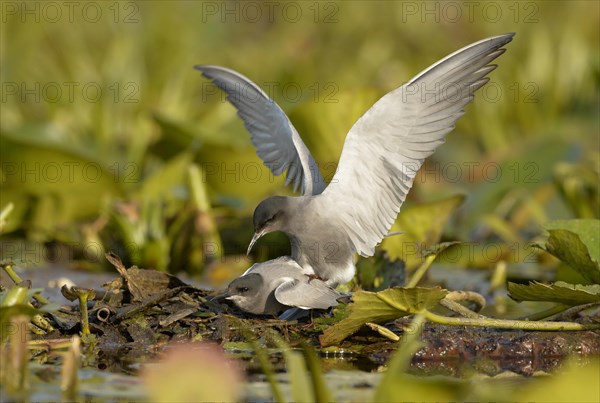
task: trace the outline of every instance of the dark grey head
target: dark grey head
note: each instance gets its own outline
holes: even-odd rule
[[[285,307],[276,300],[274,294],[274,289],[269,289],[261,275],[257,273],[249,273],[232,281],[228,287],[226,298],[232,301],[236,306],[245,311],[255,314],[276,314],[282,311]]]
[[[249,253],[257,240],[264,235],[271,232],[281,230],[287,217],[287,210],[289,203],[289,197],[279,196],[273,196],[262,201],[257,207],[254,212],[253,220],[255,233],[249,245],[247,253]]]
[[[250,273],[234,280],[229,284],[226,298],[234,302],[236,306],[245,311],[257,314],[264,312],[264,301],[267,297],[260,294],[264,284],[261,275],[254,273]]]

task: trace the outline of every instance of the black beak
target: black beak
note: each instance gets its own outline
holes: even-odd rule
[[[265,232],[265,229],[263,229],[254,233],[254,234],[248,247],[247,251],[247,255],[249,255],[253,247],[257,240],[263,236]]]
[[[230,296],[226,290],[225,292],[218,294],[214,296],[209,299],[211,301],[219,301],[223,299],[227,299]]]

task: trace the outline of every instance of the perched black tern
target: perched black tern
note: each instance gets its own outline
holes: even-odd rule
[[[457,51],[435,63],[404,85],[386,94],[355,122],[347,135],[337,170],[330,184],[326,185],[315,161],[288,118],[279,106],[253,82],[236,72],[223,67],[203,65],[194,66],[225,93],[243,121],[259,156],[276,176],[286,172],[286,184],[293,183],[294,191],[301,187],[302,197],[269,197],[260,203],[254,213],[255,234],[250,243],[248,252],[261,236],[274,231],[283,231],[289,236],[292,248],[292,258],[298,262],[305,274],[325,280],[332,287],[350,281],[355,273],[354,252],[366,257],[374,255],[374,248],[388,233],[424,160],[434,152],[464,113],[464,107],[473,100],[473,94],[489,80],[486,76],[498,66],[490,63],[506,51],[502,47],[510,42],[515,34],[511,33],[482,40]]]
[[[282,257],[267,262],[254,264],[241,276],[230,283],[226,292],[223,296],[244,311],[255,314],[276,315],[290,308],[313,309],[324,309],[338,305],[337,299],[345,296],[328,286],[322,280],[312,279],[302,273],[302,269],[295,261],[288,257]]]

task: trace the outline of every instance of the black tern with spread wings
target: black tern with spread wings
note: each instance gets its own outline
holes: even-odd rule
[[[327,187],[313,158],[282,109],[250,80],[232,70],[215,66],[195,66],[227,94],[227,98],[237,109],[261,158],[276,176],[286,172],[287,183],[293,182],[294,189],[301,188],[303,194],[298,197],[271,196],[260,203],[254,213],[255,234],[250,243],[249,250],[262,235],[275,231],[283,231],[289,236],[292,248],[292,258],[298,262],[304,273],[320,277],[333,287],[349,281],[355,273],[354,253],[372,257],[376,245],[385,237],[394,222],[418,171],[425,159],[434,152],[464,113],[464,107],[473,100],[473,94],[489,80],[486,76],[498,66],[490,63],[506,51],[502,47],[511,41],[515,34],[506,34],[479,41],[455,52],[429,67],[406,84],[386,94],[358,119],[347,134],[337,171]]]

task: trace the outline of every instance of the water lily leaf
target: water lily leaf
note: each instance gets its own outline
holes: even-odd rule
[[[258,156],[255,149],[251,146],[241,149],[237,149],[231,145],[220,146],[216,145],[205,145],[198,153],[196,161],[202,172],[202,181],[209,190],[211,195],[215,195],[220,203],[233,204],[242,200],[241,206],[246,206],[252,209],[263,199],[274,194],[283,194],[287,191],[292,192],[284,183],[286,178],[282,175],[275,176]],[[241,133],[242,137],[247,133]]]
[[[490,162],[485,162],[481,164],[483,176],[476,186],[470,189],[468,199],[461,210],[467,212],[464,217],[467,224],[458,230],[463,238],[468,238],[469,231],[480,226],[482,216],[490,213],[490,206],[497,206],[510,192],[522,192],[530,194],[541,185],[552,180],[554,168],[557,161],[569,160],[576,152],[573,146],[556,139],[540,138],[538,139],[529,139],[520,144],[519,148],[513,150],[509,153],[495,152]],[[457,160],[456,149],[449,150],[442,147],[436,151],[436,158],[442,160],[439,152],[451,153],[452,162],[461,166],[466,166],[472,159],[472,154]]]
[[[74,141],[69,137],[69,133],[58,125],[50,123],[29,123],[21,126],[14,130],[4,130],[1,135],[3,140],[16,143],[24,147],[52,151],[82,160],[94,161],[102,165],[102,161],[98,160],[98,153],[92,148],[84,144]]]
[[[533,282],[527,285],[512,283],[508,283],[509,296],[514,300],[519,302],[524,301],[541,301],[554,302],[573,306],[596,302],[600,302],[600,285],[574,285],[559,281],[552,284],[544,284],[537,282]]]
[[[150,151],[154,154],[166,159],[170,159],[184,151],[197,149],[202,145],[202,141],[196,136],[196,130],[185,123],[176,120],[158,112],[153,112],[151,116],[161,129],[161,135],[158,141],[150,147]]]
[[[555,220],[547,222],[544,226],[547,230],[565,229],[575,233],[579,236],[588,249],[591,255],[594,260],[600,260],[600,244],[599,240],[600,234],[600,220],[596,219],[572,219],[570,220]]]
[[[57,232],[70,227],[74,220],[96,216],[106,199],[121,195],[125,187],[118,174],[119,163],[98,158],[84,158],[87,153],[72,146],[60,146],[44,138],[53,136],[41,130],[31,133],[29,128],[22,131],[4,132],[0,135],[0,159],[2,163],[0,182],[2,186],[2,205],[10,202],[14,203],[14,210],[3,231],[8,232],[23,228],[27,231],[29,237],[37,241],[43,241],[54,238]],[[40,141],[33,141],[35,133],[39,133]]]
[[[182,187],[185,183],[188,168],[192,161],[192,153],[188,152],[183,152],[166,162],[152,174],[145,179],[134,195],[137,198],[144,200],[158,200],[174,193],[176,187]]]
[[[598,158],[600,154],[596,154],[596,157],[589,157],[583,160],[568,162],[562,161],[557,163],[554,169],[554,174],[555,182],[566,202],[574,213],[576,217],[587,218],[596,218],[600,209],[600,183],[598,180]]]
[[[439,242],[444,227],[456,209],[464,201],[464,196],[458,195],[442,200],[411,207],[401,211],[390,232],[403,232],[403,234],[386,238],[382,241],[382,248],[388,252],[390,259],[399,258],[406,262],[407,269],[412,270],[422,263],[424,251]]]
[[[288,111],[288,115],[302,137],[311,153],[318,162],[322,174],[326,181],[330,181],[336,171],[338,159],[348,132],[357,119],[369,109],[377,99],[383,95],[379,90],[372,88],[365,88],[349,90],[337,88],[337,84],[331,82],[324,85],[322,89],[322,103],[311,100],[302,103],[298,107]],[[287,109],[283,104],[283,110]]]
[[[550,230],[550,236],[546,244],[546,250],[570,266],[586,279],[591,282],[596,284],[600,284],[600,266],[597,260],[592,260],[588,250],[577,234],[566,230]]]
[[[586,219],[580,220],[564,220],[551,222],[546,225],[549,235],[548,239],[544,245],[534,245],[545,250],[559,259],[571,267],[587,280],[596,284],[600,284],[600,220]]]
[[[375,293],[364,291],[354,293],[349,315],[337,324],[325,330],[324,334],[320,338],[321,347],[324,347],[337,344],[358,330],[368,322],[379,323],[390,321],[400,317],[421,312],[435,306],[447,295],[448,291],[440,288],[405,288],[397,287]]]
[[[600,261],[600,220],[596,219],[574,219],[570,220],[557,220],[551,221],[545,224],[545,228],[548,230],[565,229],[575,233],[579,236],[581,240],[587,247],[591,257],[596,261]]]

